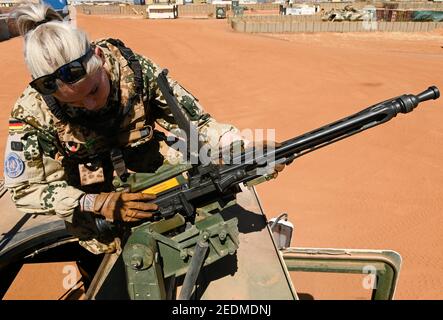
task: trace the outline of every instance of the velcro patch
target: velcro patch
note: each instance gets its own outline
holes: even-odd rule
[[[23,151],[23,143],[19,141],[11,141],[11,150],[16,151]]]
[[[23,174],[25,167],[25,165],[23,161],[16,153],[12,152],[10,152],[7,156],[4,165],[5,174],[10,178],[16,178]]]

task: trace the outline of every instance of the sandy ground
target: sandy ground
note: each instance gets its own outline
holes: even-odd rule
[[[249,128],[276,129],[277,140],[284,140],[351,114],[377,102],[405,93],[417,93],[434,84],[443,89],[443,48],[443,31],[421,34],[328,34],[252,35],[232,32],[225,20],[194,20],[154,21],[138,19],[117,19],[78,15],[78,25],[89,33],[92,39],[103,37],[118,37],[134,50],[149,57],[170,71],[170,75],[198,97],[205,108],[219,121],[232,123],[242,129]],[[298,159],[275,180],[258,188],[267,216],[272,217],[287,211],[296,228],[292,246],[383,249],[396,250],[403,256],[403,264],[396,299],[443,299],[443,245],[442,241],[443,227],[443,170],[442,166],[443,116],[442,100],[424,103],[411,114],[399,116],[391,122]],[[13,103],[29,80],[22,58],[22,38],[17,38],[0,43],[0,103],[1,137],[6,135],[8,114]],[[361,288],[361,278],[336,276],[325,280],[324,276],[297,274],[292,276],[297,289],[316,298],[364,298],[370,295]],[[4,139],[0,139],[0,148],[4,150]]]

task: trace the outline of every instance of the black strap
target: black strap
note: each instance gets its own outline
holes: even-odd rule
[[[198,127],[194,123],[190,121],[187,114],[180,108],[179,103],[173,92],[173,89],[170,87],[167,76],[168,74],[168,69],[163,69],[157,77],[157,84],[173,115],[175,120],[180,128],[186,134],[182,137],[186,142],[188,158],[191,160],[191,163],[199,163],[199,158],[198,154],[203,146],[201,141],[197,138],[197,144],[198,142],[197,150],[191,150],[191,141],[193,137],[199,137],[198,136]]]
[[[67,122],[72,119],[68,116],[63,110],[60,106],[57,100],[51,95],[42,95],[42,97],[49,108],[52,114],[58,119],[63,122]]]
[[[108,38],[110,39],[105,40],[118,48],[125,59],[129,62],[131,70],[134,72],[134,76],[135,88],[137,93],[140,97],[140,101],[144,104],[145,118],[145,125],[149,125],[148,121],[149,109],[149,101],[148,97],[144,97],[143,86],[144,86],[143,81],[143,75],[141,66],[139,60],[135,56],[133,52],[130,48],[126,47],[122,41],[118,39]],[[147,84],[147,89],[149,86]]]
[[[143,100],[143,84],[142,69],[139,60],[135,56],[135,55],[131,49],[125,46],[122,40],[109,38],[109,39],[105,40],[118,48],[125,59],[129,62],[131,70],[134,72],[134,79],[136,91],[141,97]]]
[[[119,178],[124,182],[126,182],[129,175],[126,166],[123,156],[123,154],[120,148],[113,148],[110,153],[110,158],[115,171]]]

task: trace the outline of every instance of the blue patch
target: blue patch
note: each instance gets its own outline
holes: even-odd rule
[[[6,175],[10,178],[16,178],[20,176],[24,171],[25,166],[23,161],[16,153],[10,152],[6,159],[4,166]]]

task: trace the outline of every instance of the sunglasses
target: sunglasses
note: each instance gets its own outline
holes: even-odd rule
[[[54,93],[58,88],[56,81],[58,79],[67,84],[72,84],[78,81],[83,78],[87,74],[86,69],[83,63],[89,59],[94,53],[94,49],[92,46],[84,55],[79,58],[68,63],[58,68],[56,71],[51,74],[42,76],[30,82],[31,87],[32,87],[40,93],[44,95],[48,95]]]

